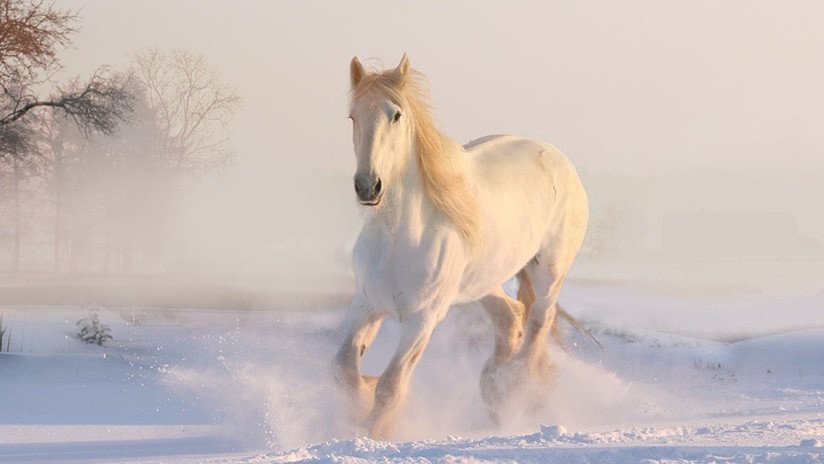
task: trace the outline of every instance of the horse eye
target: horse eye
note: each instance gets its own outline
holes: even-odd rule
[[[397,111],[394,116],[393,120],[396,122],[400,119],[401,115],[401,112],[399,111]]]

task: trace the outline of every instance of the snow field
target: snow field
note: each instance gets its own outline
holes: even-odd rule
[[[737,462],[824,462],[824,330],[818,296],[744,301],[726,297],[680,300],[620,287],[573,282],[567,290],[565,307],[582,318],[605,348],[566,328],[565,348],[552,346],[557,378],[537,403],[529,398],[530,412],[514,413],[497,427],[486,418],[478,387],[479,372],[492,347],[491,327],[478,307],[455,308],[436,332],[413,379],[412,392],[393,443],[360,438],[360,432],[339,418],[339,404],[327,368],[336,349],[341,311],[302,312],[175,310],[100,310],[100,322],[110,325],[114,339],[104,347],[84,344],[74,338],[75,322],[87,313],[76,307],[4,307],[12,339],[10,352],[0,355],[0,394],[7,399],[0,418],[0,462],[371,462],[378,460],[409,462],[645,462],[650,463]],[[387,322],[363,362],[368,373],[378,373],[393,352],[398,324]],[[694,309],[687,317],[671,307],[690,306]]]

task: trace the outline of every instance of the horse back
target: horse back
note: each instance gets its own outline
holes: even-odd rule
[[[463,292],[468,300],[492,283],[507,279],[519,271],[538,251],[555,237],[566,236],[564,229],[579,221],[577,217],[586,217],[588,208],[586,196],[575,168],[564,154],[549,143],[507,135],[492,135],[475,140],[465,145],[474,188],[480,204],[483,242],[479,249],[478,266],[470,266],[465,284],[470,287]]]

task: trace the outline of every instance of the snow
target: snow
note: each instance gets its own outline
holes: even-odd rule
[[[824,462],[824,303],[821,293],[782,295],[774,293],[720,292],[699,297],[615,281],[578,280],[570,282],[562,303],[583,321],[604,348],[566,327],[565,347],[552,346],[557,373],[554,384],[525,407],[497,427],[487,419],[480,399],[478,376],[491,347],[491,327],[478,307],[455,307],[434,336],[415,375],[408,404],[393,442],[372,441],[338,417],[338,401],[327,368],[335,348],[342,311],[153,310],[149,308],[98,309],[99,320],[110,327],[113,339],[98,347],[76,339],[76,321],[89,314],[85,308],[69,306],[7,306],[2,308],[11,339],[10,351],[0,353],[0,462],[206,462],[217,463],[334,462],[354,463],[379,461],[465,463],[488,462],[597,463],[813,463]],[[366,372],[378,373],[390,356],[397,333],[397,324],[388,322],[364,360]]]

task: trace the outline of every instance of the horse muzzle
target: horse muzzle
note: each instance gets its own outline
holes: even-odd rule
[[[379,204],[382,198],[382,182],[379,177],[361,176],[360,175],[355,177],[354,185],[358,200],[362,205],[369,206],[375,206]]]

